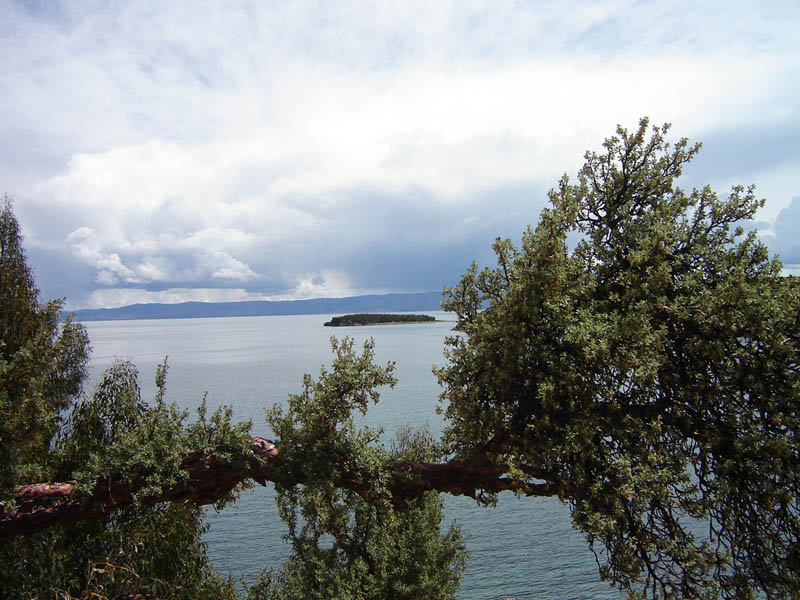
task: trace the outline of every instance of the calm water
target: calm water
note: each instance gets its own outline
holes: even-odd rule
[[[321,327],[330,315],[295,316],[93,322],[86,324],[94,350],[91,365],[93,379],[116,357],[132,358],[139,368],[144,399],[153,397],[155,367],[168,355],[167,397],[192,412],[199,404],[205,391],[210,409],[223,404],[232,405],[236,420],[252,420],[254,433],[270,437],[263,410],[277,403],[284,403],[289,394],[299,392],[303,373],[317,374],[321,365],[330,363],[330,334],[353,337],[358,343],[372,336],[376,343],[377,362],[396,361],[397,387],[382,391],[381,401],[362,421],[371,426],[383,425],[389,435],[402,425],[427,426],[436,434],[444,425],[436,410],[439,389],[431,370],[433,364],[443,364],[443,341],[453,324],[448,322],[335,329]],[[458,597],[465,599],[482,599],[515,596],[527,599],[600,598],[619,599],[620,595],[599,579],[593,557],[581,535],[572,529],[567,508],[554,498],[518,499],[504,492],[495,508],[481,508],[468,498],[445,496],[445,521],[460,524],[467,538],[470,557]],[[238,503],[219,512],[209,511],[208,553],[216,569],[252,580],[264,566],[279,568],[288,554],[288,546],[282,539],[285,529],[277,514],[272,487],[257,487],[243,493]],[[448,315],[431,313],[444,320]]]

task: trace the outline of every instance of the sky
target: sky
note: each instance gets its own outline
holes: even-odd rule
[[[224,301],[348,296],[367,293],[432,291],[455,284],[473,261],[492,266],[491,242],[498,236],[517,240],[546,204],[547,192],[564,173],[576,175],[586,150],[598,150],[619,124],[632,130],[645,115],[655,124],[672,123],[671,137],[703,142],[703,150],[680,179],[684,188],[709,184],[722,196],[735,184],[752,185],[767,202],[754,223],[772,252],[781,255],[788,273],[800,271],[800,1],[718,1],[437,1],[81,2],[0,2],[0,192],[12,196],[29,260],[44,298],[65,298],[68,309],[110,307],[142,302]]]

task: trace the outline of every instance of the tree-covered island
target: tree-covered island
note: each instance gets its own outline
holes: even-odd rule
[[[377,325],[403,323],[434,322],[435,318],[431,316],[418,314],[373,314],[363,313],[361,314],[354,314],[337,317],[333,317],[330,321],[325,322],[324,326],[338,327],[347,326],[354,326]]]

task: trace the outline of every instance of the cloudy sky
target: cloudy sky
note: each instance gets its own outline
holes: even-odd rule
[[[23,228],[28,256],[45,297],[66,297],[70,308],[116,306],[138,302],[306,298],[375,292],[436,290],[454,282],[472,261],[491,262],[490,242],[498,235],[518,239],[525,225],[536,222],[547,192],[564,172],[575,174],[585,149],[598,149],[618,122],[632,129],[645,114],[655,123],[672,122],[674,135],[704,142],[703,151],[684,176],[685,187],[710,184],[722,195],[735,183],[753,184],[768,201],[758,220],[764,238],[791,270],[800,267],[800,7],[796,0],[720,1],[430,1],[84,2],[0,2],[0,192],[10,195]]]

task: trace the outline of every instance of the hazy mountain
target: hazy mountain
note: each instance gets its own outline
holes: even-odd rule
[[[368,295],[340,298],[321,298],[305,300],[275,301],[215,302],[190,302],[175,304],[136,304],[122,307],[106,309],[87,309],[74,311],[75,318],[80,321],[187,318],[316,314],[348,313],[352,312],[427,311],[441,310],[440,305],[442,298],[441,292],[424,292],[401,294]]]

